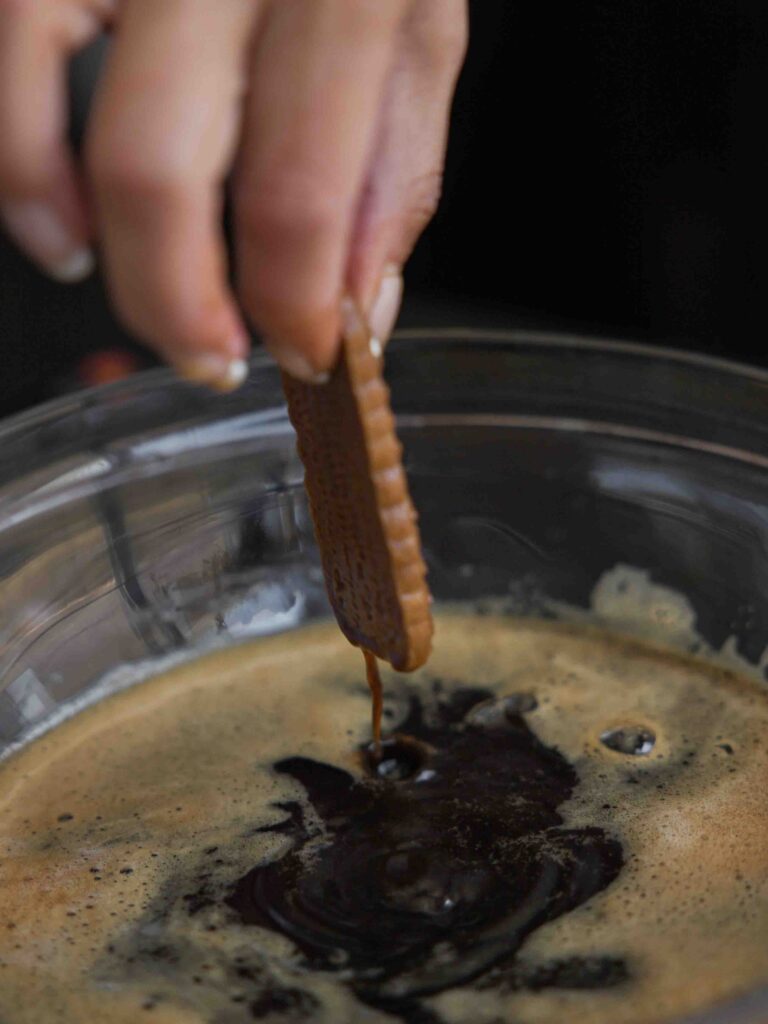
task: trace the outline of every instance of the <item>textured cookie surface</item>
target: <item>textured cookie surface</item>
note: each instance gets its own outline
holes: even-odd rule
[[[340,627],[350,643],[370,651],[403,672],[422,666],[430,653],[432,630],[429,593],[416,519],[401,461],[402,450],[396,436],[387,387],[381,376],[381,356],[371,350],[370,334],[355,309],[345,306],[346,328],[341,357],[327,384],[309,385],[284,375],[283,380],[290,416],[297,433],[299,453],[305,468],[305,481],[330,600]]]

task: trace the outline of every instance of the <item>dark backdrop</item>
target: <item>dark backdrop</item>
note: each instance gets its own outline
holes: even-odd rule
[[[732,0],[677,0],[671,4],[618,0],[564,4],[478,0],[471,3],[472,41],[456,98],[442,207],[410,262],[403,324],[473,323],[489,326],[553,327],[662,342],[768,365],[766,334],[766,119],[763,108],[768,60],[768,15],[760,5]],[[6,369],[0,393],[0,413],[12,411],[77,383],[77,366],[89,352],[119,345],[148,360],[112,322],[98,279],[70,289],[45,280],[0,241],[0,340]]]

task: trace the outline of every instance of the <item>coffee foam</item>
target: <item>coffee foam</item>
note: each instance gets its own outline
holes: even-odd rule
[[[695,654],[708,662],[736,670],[762,682],[768,680],[768,646],[754,664],[739,654],[738,639],[734,635],[728,636],[719,649],[713,647],[698,633],[696,613],[690,601],[685,595],[652,580],[650,572],[620,563],[601,575],[591,592],[589,611],[565,603],[543,600],[542,604],[563,621],[597,625],[684,653]]]
[[[253,865],[281,854],[286,838],[258,830],[285,817],[276,804],[299,801],[322,842],[322,829],[297,782],[269,769],[275,761],[298,754],[360,773],[353,750],[368,737],[370,706],[359,658],[330,623],[205,656],[89,707],[0,765],[0,1017],[4,1024],[91,1020],[179,1022],[269,1020],[388,1021],[393,1016],[358,1004],[339,974],[306,972],[285,937],[242,925],[217,897]],[[768,805],[764,793],[768,754],[768,697],[756,683],[737,673],[586,627],[444,611],[430,666],[407,683],[392,673],[385,678],[390,727],[403,716],[408,685],[427,692],[436,676],[447,690],[459,685],[485,686],[498,694],[533,692],[539,705],[524,715],[534,734],[572,763],[581,781],[560,811],[566,828],[600,827],[623,845],[625,864],[615,882],[580,906],[531,933],[516,959],[529,971],[574,957],[623,960],[629,977],[611,988],[516,988],[503,973],[424,999],[424,1006],[448,1024],[494,1021],[642,1022],[672,1020],[768,981]],[[649,755],[618,754],[600,741],[603,733],[641,725],[656,735]]]

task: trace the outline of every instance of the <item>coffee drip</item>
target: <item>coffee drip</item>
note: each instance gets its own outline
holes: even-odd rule
[[[376,656],[365,648],[363,651],[365,663],[367,684],[371,692],[372,702],[372,736],[374,748],[379,749],[381,745],[381,731],[383,708],[383,690]]]

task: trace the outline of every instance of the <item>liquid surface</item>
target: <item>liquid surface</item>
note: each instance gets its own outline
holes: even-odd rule
[[[669,1020],[768,981],[768,698],[756,683],[728,672],[577,627],[457,614],[439,616],[436,649],[428,668],[406,679],[385,672],[384,741],[379,752],[370,748],[370,698],[359,656],[330,624],[209,656],[87,709],[0,765],[0,1018],[3,1024],[82,1020],[188,1022],[300,1021],[477,1024]]]

